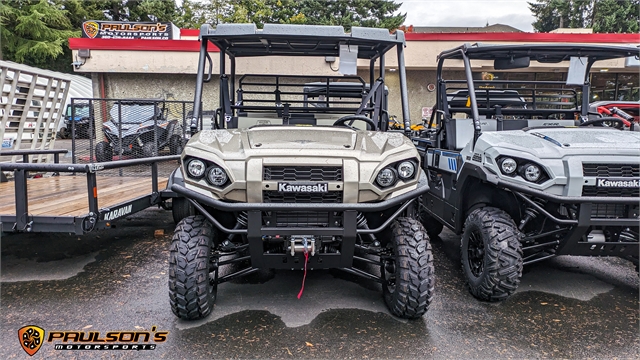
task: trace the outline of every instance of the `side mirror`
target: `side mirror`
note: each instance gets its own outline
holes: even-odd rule
[[[530,66],[530,57],[511,57],[507,58],[498,58],[494,60],[494,70],[506,70],[511,69],[526,68]]]

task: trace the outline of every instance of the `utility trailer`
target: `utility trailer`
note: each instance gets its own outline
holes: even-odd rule
[[[0,182],[0,221],[3,232],[57,232],[74,233],[80,235],[94,230],[110,228],[116,220],[156,205],[162,205],[166,207],[165,202],[176,194],[166,189],[167,178],[159,175],[158,167],[159,163],[174,162],[180,158],[176,155],[139,159],[113,161],[104,163],[68,164],[59,164],[59,156],[68,150],[15,150],[0,152],[0,156],[23,156],[24,163],[0,163],[0,171],[13,171],[14,181]],[[28,157],[43,155],[54,155],[54,163],[28,163]],[[142,165],[148,170],[144,172],[127,172],[126,176],[120,176],[123,169]],[[53,176],[29,177],[35,174],[52,173]]]

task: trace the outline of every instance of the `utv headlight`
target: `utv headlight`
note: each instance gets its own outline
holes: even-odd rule
[[[191,159],[187,164],[187,171],[189,176],[193,178],[199,179],[203,177],[205,173],[206,167],[205,163],[202,161],[198,159]]]
[[[531,182],[536,182],[540,179],[541,173],[541,172],[540,168],[536,165],[532,164],[529,164],[524,166],[523,173],[525,179]]]
[[[501,160],[500,167],[501,169],[504,174],[512,174],[516,171],[517,167],[517,162],[513,159],[508,157]]]
[[[396,175],[393,169],[389,168],[383,168],[378,174],[376,178],[376,182],[382,187],[387,187],[395,183],[396,177]]]
[[[219,167],[214,165],[214,166],[210,167],[207,173],[207,180],[210,184],[214,186],[218,186],[218,187],[223,185],[227,182],[228,178],[228,177],[224,170],[223,169]]]
[[[413,177],[415,173],[415,166],[413,162],[409,161],[404,161],[399,164],[397,168],[398,172],[398,176],[402,179],[409,179]]]

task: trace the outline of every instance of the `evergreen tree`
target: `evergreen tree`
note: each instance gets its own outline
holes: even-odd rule
[[[592,28],[597,33],[638,33],[638,16],[640,4],[640,0],[535,0],[535,2],[529,2],[529,7],[536,19],[532,25],[537,32],[548,32],[558,28]]]
[[[46,0],[15,0],[8,3],[4,2],[0,3],[0,33],[2,45],[2,54],[4,59],[35,66],[49,68],[50,63],[64,53],[64,49],[68,47],[68,38],[80,36],[80,28],[74,28],[68,16],[69,12],[58,3],[50,2]],[[71,70],[70,64],[68,71]]]
[[[223,22],[236,23],[256,23],[260,28],[265,23],[282,23],[328,25],[340,25],[348,29],[354,26],[361,26],[394,29],[401,25],[406,18],[406,14],[395,14],[402,4],[394,1],[382,0],[303,0],[299,1],[291,0],[228,0],[222,18]]]

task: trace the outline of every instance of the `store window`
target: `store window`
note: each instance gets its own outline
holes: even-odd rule
[[[591,76],[591,101],[595,101],[616,100],[616,80],[617,74],[609,73],[606,72],[602,73],[593,73]]]
[[[638,73],[633,74],[618,74],[617,82],[618,86],[616,97],[617,100],[622,101],[636,101],[640,100],[640,77]]]
[[[612,101],[640,101],[640,75],[637,73],[617,73],[599,72],[590,74],[591,88],[591,102],[607,100]],[[483,81],[501,80],[516,81],[554,81],[565,82],[567,73],[561,72],[473,72],[473,79],[478,82]],[[497,84],[490,88],[510,88],[515,89],[519,88],[523,89],[532,87],[531,84],[516,83],[503,85]],[[580,88],[575,86],[558,85],[558,87],[566,89],[574,89],[576,93],[578,104],[582,101]],[[544,85],[545,88],[555,88],[556,85]],[[458,74],[460,77],[464,74]]]

